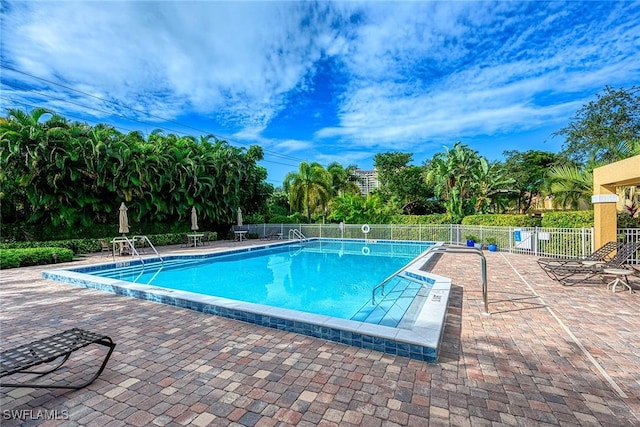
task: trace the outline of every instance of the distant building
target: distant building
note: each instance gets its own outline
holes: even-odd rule
[[[377,174],[376,170],[368,171],[356,169],[352,172],[358,179],[356,182],[356,184],[359,188],[362,195],[368,195],[371,191],[380,187],[380,184],[377,178]]]

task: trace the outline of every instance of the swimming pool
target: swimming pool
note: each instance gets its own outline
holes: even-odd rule
[[[419,270],[429,256],[425,251],[435,243],[311,239],[306,242],[284,242],[220,253],[166,257],[163,263],[147,259],[143,264],[138,260],[43,272],[43,277],[178,306],[363,347],[435,362],[445,316],[450,280]],[[376,300],[372,302],[372,290],[384,282],[376,291]]]

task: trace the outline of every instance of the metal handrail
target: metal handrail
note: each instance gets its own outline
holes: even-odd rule
[[[384,295],[384,285],[388,282],[393,278],[414,264],[418,262],[428,255],[431,248],[429,248],[417,257],[412,262],[407,265],[402,267],[396,271],[386,278],[372,289],[372,304],[375,304],[375,293],[378,288],[381,288],[381,295],[385,296]]]
[[[289,239],[295,238],[299,239],[300,240],[306,240],[306,238],[302,232],[297,229],[290,229],[289,232]]]
[[[477,248],[468,247],[460,246],[438,246],[430,249],[432,253],[437,253],[441,252],[446,253],[475,253],[481,257],[482,288],[483,299],[484,305],[484,314],[489,314],[488,299],[487,277],[486,268],[486,259],[482,250]]]
[[[158,257],[160,259],[161,263],[165,263],[164,262],[162,258],[158,252],[155,247],[151,242],[146,235],[136,235],[135,237],[134,235],[134,240],[138,240],[139,239],[143,241],[146,241],[149,245],[149,246]]]
[[[484,314],[489,314],[487,281],[486,264],[486,259],[481,249],[461,246],[446,246],[435,246],[430,248],[408,265],[403,267],[384,280],[372,290],[372,303],[375,304],[375,292],[378,288],[382,288],[381,295],[384,295],[384,286],[387,282],[400,273],[427,256],[427,255],[435,253],[475,253],[481,257],[482,281],[482,290],[484,306]]]
[[[132,252],[132,256],[135,255],[138,257],[142,265],[144,266],[144,261],[141,256],[135,248],[135,244],[134,244],[133,240],[123,235],[120,239],[118,237],[119,241],[124,241],[128,243],[129,248]],[[115,257],[115,252],[114,254],[114,259]]]

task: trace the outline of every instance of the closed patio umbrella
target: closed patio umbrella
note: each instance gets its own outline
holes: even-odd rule
[[[119,209],[119,232],[124,235],[129,232],[129,228],[127,212],[127,208],[124,203],[123,201]]]
[[[197,221],[197,214],[195,206],[193,208],[192,206],[191,217],[191,229],[192,231],[196,231],[199,229]]]
[[[243,224],[243,219],[241,209],[242,208],[238,207],[237,212],[237,224],[238,226],[242,226]]]

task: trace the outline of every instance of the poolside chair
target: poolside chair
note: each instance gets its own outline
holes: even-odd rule
[[[113,255],[113,247],[110,245],[108,243],[105,239],[100,239],[99,241],[101,245],[101,256],[104,256],[105,252],[111,255]]]
[[[4,350],[0,353],[0,378],[2,378],[16,374],[26,374],[35,375],[39,378],[56,371],[67,361],[72,353],[82,348],[95,344],[107,347],[108,351],[97,373],[88,380],[80,384],[32,382],[28,381],[13,383],[6,383],[0,379],[0,387],[58,388],[63,389],[80,389],[92,383],[103,371],[115,347],[114,343],[108,336],[98,334],[81,329],[73,328],[46,338],[42,339],[10,349]],[[59,360],[55,366],[36,371],[30,369],[39,365],[47,364]],[[70,370],[70,375],[75,371]]]
[[[613,257],[613,253],[617,251],[623,244],[622,242],[612,241],[607,243],[586,257],[584,258],[556,258],[546,257],[538,259],[537,262],[549,277],[555,280],[555,276],[551,273],[553,269],[559,266],[573,264],[584,265],[584,261],[605,262],[609,260]]]
[[[579,263],[575,262],[560,264],[554,266],[548,265],[545,271],[551,278],[558,281],[565,286],[569,286],[586,281],[594,277],[599,277],[604,283],[606,274],[605,270],[621,269],[640,248],[640,242],[629,242],[621,246],[614,257],[608,261],[586,260]]]
[[[282,233],[281,233],[277,231],[273,231],[269,233],[264,235],[261,239],[264,240],[269,240],[276,239],[280,238],[281,240]]]
[[[211,240],[211,232],[204,232],[203,235],[202,240],[201,238],[202,245],[209,245],[209,244]]]

